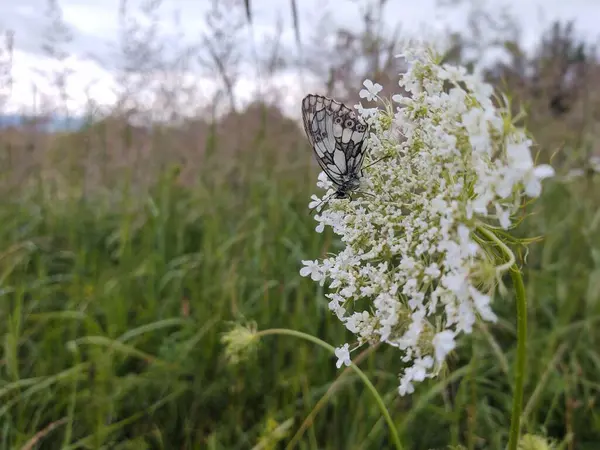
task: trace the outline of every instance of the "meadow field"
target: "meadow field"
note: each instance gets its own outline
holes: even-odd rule
[[[286,328],[308,333],[336,346],[353,339],[327,307],[326,288],[298,275],[302,260],[316,259],[342,246],[330,229],[319,235],[307,205],[316,189],[317,167],[298,120],[285,117],[275,105],[258,101],[215,118],[207,114],[173,124],[137,125],[130,110],[113,110],[109,116],[89,118],[79,131],[46,131],[39,120],[0,129],[0,449],[392,449],[388,429],[370,394],[352,371],[336,368],[332,354],[292,336],[264,336],[254,356],[235,365],[226,359],[221,338],[236,323],[254,323],[257,329]],[[523,220],[512,233],[520,237],[537,237],[526,248],[515,248],[525,279],[529,323],[522,432],[551,438],[555,449],[600,450],[600,173],[588,164],[591,156],[600,156],[600,62],[591,51],[575,63],[560,45],[573,37],[561,27],[544,49],[562,49],[563,53],[538,53],[527,64],[550,60],[585,67],[573,88],[557,101],[558,84],[567,71],[550,75],[552,81],[539,85],[511,70],[491,72],[489,80],[521,101],[528,114],[523,120],[535,137],[539,159],[553,165],[558,175],[544,182],[543,196],[523,209]],[[494,324],[479,323],[471,335],[461,336],[445,371],[436,379],[423,382],[410,396],[398,396],[398,373],[402,364],[397,348],[373,346],[354,358],[382,395],[406,449],[501,449],[506,445],[510,423],[516,340],[515,306],[509,277],[506,296],[497,295],[492,305],[500,320]],[[573,52],[584,47],[569,40]]]

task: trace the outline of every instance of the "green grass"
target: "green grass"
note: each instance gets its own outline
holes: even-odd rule
[[[307,332],[337,346],[351,338],[328,310],[322,287],[298,275],[301,259],[313,259],[339,247],[331,233],[317,234],[306,207],[310,193],[314,191],[315,171],[306,165],[309,150],[303,147],[295,163],[275,164],[266,150],[241,158],[231,173],[215,175],[214,166],[207,165],[192,188],[179,185],[172,170],[166,170],[147,193],[134,192],[125,183],[84,197],[75,186],[58,196],[47,181],[4,197],[0,205],[0,332],[3,342],[0,359],[0,449],[21,449],[39,433],[38,449],[249,449],[263,441],[264,449],[284,448],[302,422],[340,374],[327,352],[291,337],[265,337],[256,357],[235,367],[226,364],[220,339],[230,321],[255,320],[259,328],[280,327]],[[600,181],[597,176],[566,185],[550,181],[517,233],[522,236],[545,235],[544,241],[531,244],[524,270],[529,306],[528,369],[526,379],[524,430],[563,440],[570,432],[575,442],[564,448],[600,449],[600,236]],[[407,449],[427,449],[462,444],[471,449],[499,449],[506,445],[510,419],[512,372],[515,344],[515,307],[506,278],[509,295],[493,303],[502,320],[460,339],[460,346],[443,377],[418,386],[416,394],[402,399],[396,393],[401,354],[381,346],[360,364],[385,399]],[[354,375],[349,373],[305,433],[297,449],[390,449],[389,433],[369,393]],[[282,443],[266,443],[269,432],[289,419],[294,419]]]

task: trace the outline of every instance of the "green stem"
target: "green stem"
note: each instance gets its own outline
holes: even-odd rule
[[[388,425],[394,446],[398,450],[402,450],[402,446],[394,423],[387,409],[383,400],[364,372],[353,363],[351,363],[350,367],[358,376],[363,382],[372,394],[382,414]],[[256,333],[256,337],[259,337],[269,335],[287,335],[296,337],[310,341],[324,348],[334,355],[335,355],[335,348],[324,341],[311,335],[305,333],[287,329],[268,329]]]
[[[520,425],[523,402],[524,378],[526,359],[527,312],[527,307],[523,279],[519,268],[515,265],[511,271],[511,275],[515,288],[517,312],[517,352],[514,394],[512,409],[511,424],[508,450],[517,450],[520,433]]]
[[[514,255],[510,249],[500,240],[496,234],[482,226],[478,226],[477,230],[495,243],[501,250],[508,260],[507,262],[498,268],[498,270],[505,270],[510,267],[511,276],[515,290],[517,314],[517,352],[514,383],[514,393],[511,416],[511,424],[509,438],[508,450],[516,450],[519,441],[521,424],[521,419],[523,404],[524,378],[526,361],[527,315],[527,307],[525,291],[522,275],[520,270],[516,263]]]

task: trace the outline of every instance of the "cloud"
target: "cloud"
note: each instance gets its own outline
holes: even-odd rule
[[[5,107],[6,112],[16,113],[23,112],[29,113],[42,112],[47,109],[54,109],[61,104],[60,91],[55,82],[55,75],[65,68],[73,72],[68,77],[68,97],[66,106],[71,113],[80,113],[84,110],[89,97],[104,105],[112,104],[117,99],[114,90],[116,86],[114,76],[90,59],[83,59],[72,56],[62,65],[47,57],[20,50],[15,50],[13,58],[12,76],[13,80],[11,94]]]
[[[17,6],[8,2],[0,2],[0,28],[14,31],[15,48],[32,54],[44,54],[43,45],[48,43],[48,31],[50,27],[50,21],[48,17],[48,10],[47,1],[41,0],[20,0]],[[70,29],[73,39],[64,48],[71,54],[80,57],[89,57],[91,52],[106,45],[107,35],[101,32],[95,32],[93,27],[95,22],[93,16],[87,17],[83,16],[83,20],[75,20],[75,16],[65,21]],[[63,12],[70,11],[72,0],[68,0]],[[103,0],[108,3],[114,0]],[[65,19],[68,14],[63,14]]]
[[[464,29],[466,25],[466,12],[470,3],[481,4],[497,15],[504,10],[509,11],[522,25],[525,40],[530,41],[537,39],[541,31],[556,19],[567,20],[574,19],[582,35],[592,39],[597,39],[597,19],[600,15],[600,3],[595,0],[490,0],[465,0],[452,7],[439,7],[448,0],[420,0],[416,2],[389,2],[385,11],[385,22],[392,28],[399,24],[405,32],[411,34],[444,29]],[[97,3],[86,0],[56,0],[62,11],[62,17],[71,30],[74,38],[69,50],[79,57],[87,56],[93,53],[103,56],[107,56],[108,44],[117,44],[119,32],[119,14],[120,0],[103,0]],[[0,1],[0,25],[15,31],[17,48],[34,54],[40,52],[44,39],[44,31],[48,25],[48,0],[19,0],[18,4]],[[164,38],[175,37],[179,31],[193,42],[206,30],[205,17],[213,1],[181,0],[164,0],[156,12]],[[324,14],[328,14],[333,26],[345,26],[350,28],[361,20],[360,3],[347,0],[328,2],[321,0],[304,0],[298,3],[302,37],[305,39],[316,34],[315,25]],[[284,24],[284,41],[288,44],[294,43],[290,2],[278,0],[251,0],[251,5],[255,37],[274,32],[276,20],[281,19]],[[128,1],[129,16],[143,23],[142,0]],[[224,5],[225,11],[232,11],[228,4],[241,3],[229,0],[220,0],[216,3]],[[177,24],[173,19],[178,12],[180,17]],[[243,16],[243,11],[238,7],[238,12]]]
[[[72,74],[68,76],[68,95],[66,107],[70,115],[80,115],[85,113],[91,105],[100,110],[109,110],[125,92],[113,73],[91,60],[71,56],[63,66],[44,56],[35,55],[18,50],[14,54],[12,94],[4,108],[4,113],[35,113],[64,111],[59,89],[54,81],[55,71],[59,73],[66,67]],[[163,91],[158,87],[173,87],[178,114],[193,115],[209,105],[220,86],[219,82],[213,78],[193,72],[180,71],[170,73],[165,71],[159,79],[144,80],[139,76],[131,76],[132,82],[136,84],[129,97],[137,106],[154,110],[156,119],[160,118],[161,111],[168,115],[168,108],[163,106],[164,98],[155,93]],[[296,117],[299,101],[306,92],[315,91],[319,86],[318,80],[308,76],[300,77],[295,70],[287,70],[276,74],[268,80],[262,80],[252,76],[243,76],[236,83],[234,93],[237,108],[241,108],[258,97],[268,102],[277,103],[286,114]],[[223,98],[221,103],[224,107],[226,103]]]
[[[74,37],[64,48],[70,55],[64,65],[73,72],[69,79],[69,108],[76,110],[84,108],[88,95],[101,104],[111,104],[116,98],[118,68],[124,64],[119,55],[119,0],[105,0],[94,2],[87,0],[58,0],[64,20]],[[42,46],[47,39],[44,34],[48,27],[47,0],[19,0],[18,4],[0,1],[0,27],[15,31],[14,86],[9,105],[12,110],[32,106],[34,84],[39,95],[45,95],[56,100],[57,96],[47,75],[56,68],[56,64],[43,53]],[[500,2],[496,0],[488,0],[486,5],[498,14],[506,4],[522,26],[525,47],[533,46],[542,31],[555,19],[576,19],[576,29],[590,40],[596,37],[596,18],[600,16],[600,2],[593,0],[517,0]],[[402,32],[414,35],[435,34],[444,29],[460,30],[466,27],[466,7],[470,2],[466,0],[455,8],[439,8],[440,0],[420,0],[416,2],[389,2],[386,12],[385,21],[390,29],[400,24]],[[165,0],[155,14],[161,28],[157,41],[166,47],[165,55],[172,56],[186,45],[201,42],[202,34],[207,32],[205,16],[212,2],[192,0]],[[242,46],[241,52],[251,62],[255,44],[275,35],[277,19],[283,21],[282,44],[286,52],[297,52],[292,24],[290,2],[278,0],[252,0],[253,25],[252,34],[247,30],[237,30]],[[326,2],[322,0],[303,0],[299,5],[301,37],[305,43],[314,38],[319,39],[317,24],[326,13],[332,27],[344,26],[350,29],[361,21],[360,12],[356,2],[345,0]],[[270,83],[284,88],[280,100],[291,111],[306,89],[315,83],[302,86],[296,72],[279,73]],[[209,99],[218,84],[217,75],[190,68],[185,74],[188,83],[197,84],[204,97]],[[241,99],[250,99],[250,93],[264,88],[251,70],[245,70],[237,85],[236,96]],[[146,26],[150,20],[140,10],[141,0],[131,0],[130,5],[130,16]],[[219,5],[228,5],[231,0],[217,0]]]

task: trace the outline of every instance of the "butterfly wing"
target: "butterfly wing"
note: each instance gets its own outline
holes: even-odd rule
[[[341,188],[352,174],[358,175],[364,156],[364,140],[367,128],[364,122],[354,112],[344,105],[326,97],[311,94],[305,97],[302,103],[302,114],[305,131],[320,166],[334,184]]]

